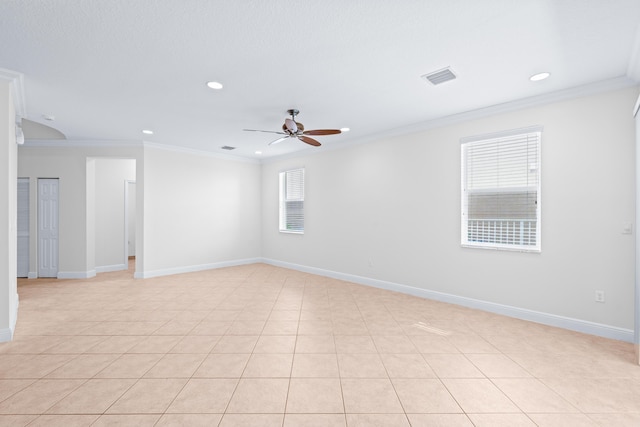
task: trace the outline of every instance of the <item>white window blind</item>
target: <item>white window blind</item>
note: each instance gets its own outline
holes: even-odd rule
[[[304,233],[304,168],[299,169],[286,171],[279,173],[280,189],[279,193],[280,201],[279,228],[281,232]]]
[[[541,128],[537,127],[518,131],[512,131],[490,136],[465,139],[461,140],[462,166],[462,213],[461,217],[462,245],[466,246],[529,251],[540,251],[540,162]]]

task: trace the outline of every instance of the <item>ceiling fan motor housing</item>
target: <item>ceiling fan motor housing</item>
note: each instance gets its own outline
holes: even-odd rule
[[[284,124],[282,126],[283,131],[291,135],[295,135],[300,134],[304,131],[304,125],[298,122],[296,122],[290,119],[286,119]]]

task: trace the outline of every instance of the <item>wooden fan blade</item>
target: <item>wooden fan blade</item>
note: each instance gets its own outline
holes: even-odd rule
[[[304,131],[303,134],[306,135],[329,135],[340,134],[342,130],[332,129],[320,129],[318,130],[314,130]]]
[[[283,141],[284,140],[289,138],[289,136],[285,136],[283,137],[282,137],[270,142],[268,145],[273,145]]]
[[[314,139],[304,136],[301,135],[297,137],[299,138],[299,139],[308,144],[314,146],[321,146],[321,144],[317,141]]]
[[[268,133],[272,133],[285,135],[285,133],[284,132],[274,131],[259,130],[251,129],[243,129],[243,131],[259,132]]]

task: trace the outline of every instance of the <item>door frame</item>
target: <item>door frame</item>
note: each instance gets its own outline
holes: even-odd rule
[[[635,159],[635,178],[636,182],[635,199],[635,205],[636,209],[635,216],[635,278],[634,289],[635,293],[634,298],[634,333],[635,363],[640,364],[640,235],[639,231],[640,225],[640,95],[636,102],[633,110],[633,114],[635,121],[636,128]]]
[[[21,183],[26,183],[27,198],[26,201],[26,214],[27,232],[26,236],[19,236],[20,230],[17,226],[17,240],[20,241],[20,237],[26,237],[26,259],[27,267],[25,276],[17,276],[30,278],[30,255],[31,223],[31,215],[30,202],[31,192],[30,177],[17,177],[18,196],[20,192],[19,189]],[[17,205],[18,211],[17,222],[19,223],[21,218],[20,211],[20,204]],[[20,259],[20,251],[17,244],[16,259]],[[18,275],[21,272],[18,269],[17,271]]]
[[[129,249],[129,220],[129,211],[131,207],[129,205],[129,184],[136,184],[136,180],[125,180],[124,185],[124,265],[128,267]],[[136,199],[137,197],[137,190],[136,192]]]

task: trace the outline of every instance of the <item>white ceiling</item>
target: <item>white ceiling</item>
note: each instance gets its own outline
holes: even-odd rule
[[[266,145],[278,135],[241,131],[245,128],[279,130],[290,107],[302,111],[297,119],[308,129],[350,127],[352,132],[316,138],[329,148],[463,112],[616,78],[640,79],[640,0],[297,0],[1,0],[0,5],[0,67],[24,74],[26,118],[60,129],[70,140],[140,140],[226,154],[220,147],[227,144],[238,148],[230,153],[248,158],[266,158],[314,148],[292,139],[270,147]],[[420,76],[450,65],[459,79],[436,86],[429,85]],[[530,75],[543,71],[552,72],[551,78],[540,82],[529,82]],[[205,84],[212,79],[225,84],[221,91],[209,90]],[[154,130],[153,136],[143,136],[142,129]],[[54,122],[44,120],[43,115],[55,116]]]

